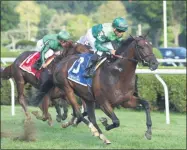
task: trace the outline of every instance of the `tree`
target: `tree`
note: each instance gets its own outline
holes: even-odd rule
[[[105,3],[105,1],[38,1],[36,2],[40,4],[44,4],[49,8],[51,8],[57,10],[57,12],[59,12],[63,11],[64,13],[81,14],[89,14],[95,12],[98,6],[99,6],[103,3]]]
[[[123,2],[117,1],[107,1],[107,2],[102,4],[102,5],[98,7],[97,11],[91,15],[92,19],[93,19],[94,23],[98,23],[111,22],[117,17],[125,17],[126,19],[127,15],[128,15],[124,6],[122,3]]]
[[[28,40],[32,39],[31,38],[31,36],[36,36],[37,31],[38,27],[37,27],[40,21],[40,17],[41,13],[40,12],[40,8],[38,4],[36,2],[32,1],[21,1],[17,7],[16,8],[16,13],[17,11],[20,15],[20,23],[19,25],[21,29],[26,30],[27,28],[28,32]],[[33,31],[31,34],[31,30]]]
[[[174,42],[177,47],[179,44],[179,34],[184,30],[182,29],[186,28],[186,2],[184,1],[168,1],[168,5],[172,8],[170,12],[169,13],[168,17],[169,19],[168,23],[171,27],[172,32],[173,30],[174,38]]]
[[[37,36],[38,39],[41,39],[44,35],[48,34],[49,31],[44,29],[45,28],[47,28],[47,26],[50,22],[50,21],[55,14],[56,14],[56,10],[52,9],[49,9],[46,5],[42,4],[43,5],[40,5],[41,14],[40,19],[40,21],[38,25],[39,29]]]
[[[133,2],[132,0],[131,5],[131,15],[137,20],[135,21],[141,23],[145,23],[149,24],[150,29],[151,33],[150,31],[151,38],[153,39],[153,45],[157,47],[158,47],[158,44],[160,36],[162,32],[163,24],[163,3],[159,1],[139,1]],[[169,9],[168,10],[169,12]]]
[[[54,15],[53,16],[50,21],[48,25],[47,26],[48,29],[52,31],[48,31],[51,33],[56,33],[60,31],[61,30],[65,30],[66,28],[67,22],[73,19],[74,17],[75,19],[75,15],[69,13],[65,13],[62,11]]]
[[[67,21],[67,29],[71,34],[74,40],[77,40],[81,37],[79,36],[84,36],[82,35],[86,34],[87,31],[93,24],[92,20],[87,16],[82,14],[78,15],[75,15],[72,19],[68,20]]]
[[[17,26],[19,22],[19,14],[15,12],[13,8],[11,7],[10,2],[11,1],[2,1],[1,4],[1,31],[6,31],[10,29],[14,29],[13,28],[17,27]]]

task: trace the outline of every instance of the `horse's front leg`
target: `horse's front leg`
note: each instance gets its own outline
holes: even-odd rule
[[[151,126],[152,128],[152,123],[150,113],[150,108],[149,103],[145,100],[138,98],[139,102],[143,107],[145,109],[146,115],[146,119],[147,131],[145,133],[145,137],[149,140],[151,140],[152,135],[152,131]]]
[[[151,140],[152,135],[152,131],[151,126],[152,128],[152,123],[150,113],[150,107],[148,102],[137,97],[133,96],[132,96],[129,101],[122,103],[121,106],[125,108],[136,108],[138,104],[141,104],[145,110],[146,114],[146,119],[147,131],[145,133],[145,137],[149,140]]]
[[[112,129],[115,128],[119,127],[120,126],[120,122],[116,115],[115,114],[112,107],[109,103],[110,102],[108,102],[104,103],[104,104],[100,106],[101,110],[112,120],[113,124],[110,125],[108,124],[106,119],[105,118],[100,120],[105,127],[105,128],[107,131]]]
[[[92,134],[95,136],[100,138],[105,144],[109,144],[111,143],[103,134],[101,130],[97,124],[95,114],[95,102],[88,101],[84,101],[86,102],[88,116],[90,123],[88,125],[91,130]]]

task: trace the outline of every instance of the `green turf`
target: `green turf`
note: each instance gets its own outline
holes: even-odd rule
[[[176,114],[172,113],[170,114],[171,124],[167,125],[165,122],[165,113],[153,112],[151,113],[153,125],[152,130],[152,140],[147,140],[143,137],[146,130],[145,119],[145,113],[142,111],[138,111],[119,109],[121,110],[116,109],[115,111],[117,115],[120,120],[120,127],[117,128],[110,131],[105,131],[102,125],[98,120],[100,116],[105,116],[104,113],[99,110],[96,110],[98,124],[101,128],[104,134],[113,144],[107,145],[103,144],[102,141],[97,138],[92,136],[90,131],[87,126],[82,123],[77,126],[79,127],[71,127],[64,129],[60,127],[62,123],[55,122],[56,114],[54,108],[50,108],[50,112],[54,120],[54,124],[53,127],[49,127],[46,122],[44,122],[37,120],[32,116],[36,129],[36,142],[15,141],[11,138],[1,138],[1,149],[115,149],[113,148],[120,149],[186,149],[186,114]],[[22,108],[20,106],[16,106],[16,115],[12,117],[11,114],[11,106],[1,106],[1,132],[21,133],[23,130],[23,122],[24,116]],[[29,107],[29,110],[40,110],[37,108]],[[71,109],[69,109],[69,119],[70,117]]]

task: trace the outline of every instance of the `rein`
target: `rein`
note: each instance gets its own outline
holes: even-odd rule
[[[138,60],[131,58],[124,57],[120,55],[111,55],[117,58],[124,59],[137,63],[138,63]]]

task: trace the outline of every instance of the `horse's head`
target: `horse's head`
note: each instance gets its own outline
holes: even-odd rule
[[[146,36],[139,36],[134,38],[135,44],[135,59],[139,60],[137,61],[144,63],[142,64],[147,64],[149,66],[150,70],[156,70],[158,66],[159,63],[158,62],[154,54],[153,55],[153,50],[152,45],[146,38]]]
[[[137,62],[141,62],[144,64],[142,65],[147,64],[149,66],[150,70],[156,70],[158,66],[158,62],[154,54],[153,55],[153,50],[152,45],[146,38],[146,36],[142,36],[134,37],[130,36],[132,37],[123,42],[121,46],[117,52],[117,54],[119,54],[123,52],[123,55],[127,55],[127,49],[129,50],[128,53],[130,52],[133,60]]]

